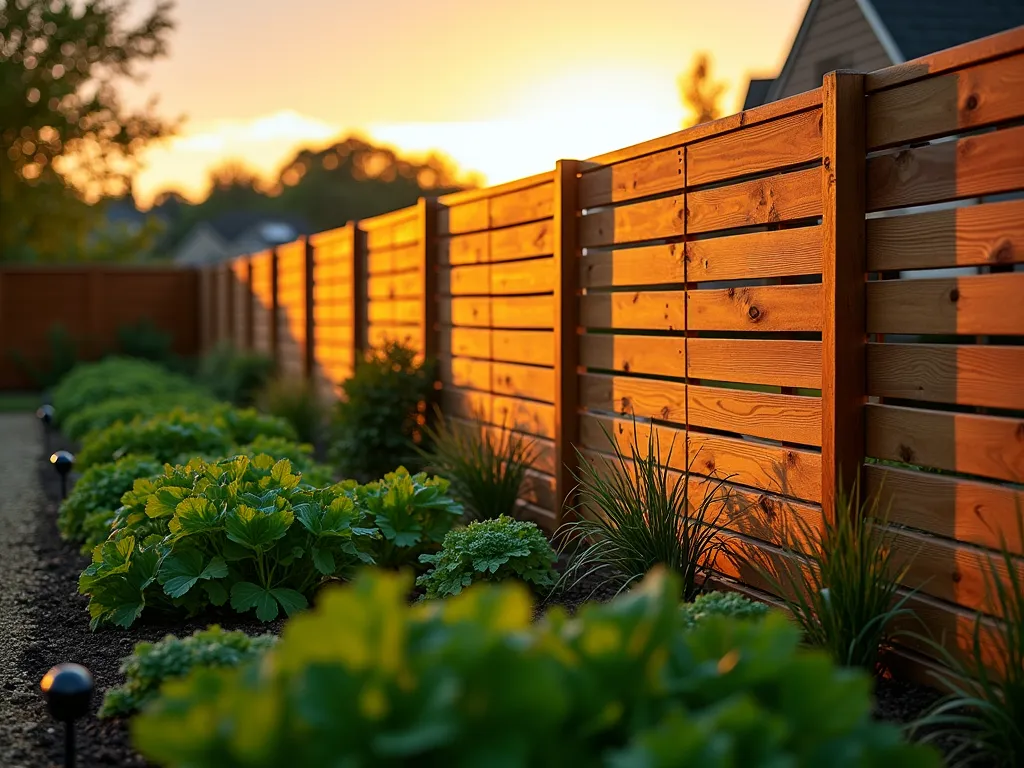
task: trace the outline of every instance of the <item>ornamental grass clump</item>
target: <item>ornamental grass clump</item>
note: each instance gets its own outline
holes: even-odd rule
[[[571,510],[576,518],[562,525],[555,537],[570,554],[570,561],[563,575],[563,583],[572,585],[593,574],[617,582],[622,590],[637,581],[658,564],[679,575],[684,601],[694,599],[722,548],[717,529],[737,516],[721,478],[699,478],[689,472],[693,461],[682,474],[669,469],[673,459],[674,439],[663,456],[656,426],[650,425],[646,445],[642,444],[635,421],[627,455],[605,428],[604,432],[615,456],[591,463],[578,449],[579,469],[574,473],[579,487],[579,503]]]
[[[544,592],[556,582],[557,576],[553,568],[557,556],[542,531],[532,522],[517,521],[504,515],[496,519],[474,522],[464,528],[455,529],[446,535],[440,553],[421,555],[420,561],[431,566],[431,570],[417,579],[417,586],[426,587],[426,598],[443,598],[456,595],[471,584],[482,581],[496,582],[511,578],[519,579],[538,591]]]
[[[521,489],[527,473],[537,458],[533,440],[504,426],[499,428],[460,424],[447,419],[437,410],[433,425],[424,429],[428,449],[420,451],[428,469],[451,481],[451,492],[463,505],[469,518],[477,520],[494,519],[503,516],[514,516]]]

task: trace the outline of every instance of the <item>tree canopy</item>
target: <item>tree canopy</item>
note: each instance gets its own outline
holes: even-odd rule
[[[726,83],[713,81],[711,75],[711,60],[709,54],[703,52],[697,54],[688,73],[679,77],[679,90],[683,105],[689,109],[693,118],[688,122],[684,120],[683,128],[714,120],[721,116],[719,101],[726,88]]]

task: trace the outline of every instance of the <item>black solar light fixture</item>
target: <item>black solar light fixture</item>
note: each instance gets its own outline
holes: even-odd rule
[[[94,686],[92,675],[84,666],[72,663],[65,663],[52,667],[42,679],[40,686],[51,716],[65,725],[65,768],[72,768],[76,764],[75,721],[88,713],[90,707]]]
[[[61,488],[62,500],[67,498],[67,489],[68,477],[72,469],[74,462],[74,457],[69,451],[61,450],[53,453],[50,457],[50,461],[61,478]]]
[[[50,439],[55,413],[53,406],[49,404],[44,404],[36,411],[36,415],[43,427],[44,439],[44,455],[50,452]]]

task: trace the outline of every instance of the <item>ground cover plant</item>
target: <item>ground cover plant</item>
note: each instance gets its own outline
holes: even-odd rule
[[[218,398],[240,407],[252,406],[269,381],[274,368],[274,361],[264,354],[238,349],[229,342],[222,342],[207,353],[200,360],[196,374],[197,381]]]
[[[93,552],[93,561],[80,577],[79,590],[90,597],[89,610],[93,627],[109,623],[127,628],[148,608],[189,615],[211,606],[229,605],[239,613],[254,610],[259,621],[271,621],[283,610],[289,615],[307,606],[313,590],[325,579],[347,575],[356,564],[373,562],[362,542],[377,536],[375,530],[358,526],[362,514],[343,485],[315,489],[303,484],[288,462],[263,455],[252,458],[241,456],[209,464],[197,459],[184,466],[168,467],[159,478],[139,480],[123,498],[110,537]]]
[[[543,593],[558,580],[553,567],[557,556],[544,534],[534,523],[515,520],[505,515],[495,519],[475,522],[464,528],[455,529],[446,534],[440,553],[421,555],[420,561],[431,566],[431,570],[418,578],[416,584],[426,588],[426,598],[442,598],[456,595],[471,584],[483,581],[496,582],[515,577]]]
[[[162,766],[212,767],[361,765],[386,766],[711,766],[940,766],[939,756],[927,747],[903,742],[899,730],[870,718],[870,678],[859,671],[836,668],[825,654],[801,648],[799,629],[778,613],[754,622],[713,616],[687,631],[677,600],[684,587],[678,577],[655,574],[612,603],[587,606],[571,619],[557,609],[535,624],[529,593],[522,584],[476,585],[453,599],[407,605],[408,577],[368,571],[350,585],[325,592],[314,610],[292,618],[263,665],[231,669],[197,669],[185,679],[167,682],[156,701],[132,721],[134,740],[144,756]]]
[[[276,644],[278,638],[270,633],[252,636],[240,631],[227,632],[215,625],[182,638],[169,635],[156,643],[144,642],[136,644],[131,655],[125,659],[119,670],[126,678],[123,684],[107,690],[99,712],[100,717],[124,716],[135,712],[157,697],[161,685],[168,680],[181,678],[197,667],[210,668],[235,667],[260,658],[265,651]]]
[[[116,397],[88,405],[73,413],[62,421],[61,430],[70,439],[80,441],[89,433],[100,431],[118,422],[129,422],[141,414],[152,416],[179,408],[192,412],[207,412],[213,410],[218,404],[214,398],[203,390],[193,389],[123,397]]]
[[[713,591],[699,595],[691,602],[682,604],[681,609],[683,613],[685,626],[691,628],[712,616],[720,616],[750,620],[760,619],[768,615],[770,608],[763,603],[751,600],[739,594],[732,592]]]
[[[463,505],[469,518],[478,520],[493,519],[503,515],[513,516],[526,474],[537,458],[533,440],[504,426],[500,428],[486,428],[479,425],[466,425],[448,420],[437,410],[432,426],[424,427],[427,449],[419,449],[428,469],[450,480],[453,494]]]

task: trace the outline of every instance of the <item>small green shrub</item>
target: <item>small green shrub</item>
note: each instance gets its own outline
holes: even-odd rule
[[[291,425],[301,441],[308,443],[315,443],[320,435],[324,419],[324,413],[317,400],[314,388],[305,382],[290,379],[278,378],[269,384],[262,398],[264,409],[269,413],[285,420]]]
[[[343,476],[365,482],[379,478],[396,466],[415,466],[416,456],[413,446],[422,439],[421,429],[426,406],[433,394],[433,366],[415,362],[415,352],[399,344],[393,343],[357,363],[353,377],[342,384],[343,396],[336,406],[333,418],[331,458]]]
[[[84,472],[60,507],[57,522],[62,538],[71,542],[81,542],[89,538],[89,531],[105,527],[108,532],[116,509],[120,506],[121,496],[132,488],[135,480],[160,474],[163,469],[162,464],[151,457],[132,454],[110,463],[94,465]],[[100,540],[107,538],[105,533]]]
[[[758,620],[765,617],[769,612],[768,606],[763,603],[754,601],[732,592],[707,592],[696,597],[693,602],[683,604],[680,608],[683,612],[685,625],[691,629],[712,615],[745,620]]]
[[[836,493],[835,520],[823,520],[820,526],[798,514],[789,517],[793,527],[785,530],[781,555],[759,549],[750,562],[784,603],[803,629],[808,642],[827,651],[837,664],[875,671],[881,645],[888,641],[888,631],[893,619],[912,614],[904,607],[910,595],[900,598],[897,591],[908,566],[897,567],[890,539],[883,526],[885,517],[876,494],[862,502],[859,483],[855,483],[850,493],[840,491]]]
[[[377,535],[375,530],[359,526],[362,515],[343,485],[316,490],[304,485],[286,460],[276,462],[269,456],[239,457],[213,463],[195,460],[184,466],[168,467],[160,478],[140,480],[123,498],[110,537],[93,552],[93,561],[80,577],[79,590],[90,598],[89,609],[93,627],[108,623],[128,628],[148,606],[168,612],[193,614],[210,605],[229,605],[240,613],[254,610],[261,621],[275,620],[281,607],[288,615],[306,607],[309,596],[324,579],[345,576],[355,564],[373,562],[362,543]]]
[[[557,535],[564,549],[571,552],[570,561],[562,577],[565,582],[577,582],[587,576],[600,573],[605,578],[618,581],[623,589],[641,578],[658,564],[681,575],[684,601],[692,601],[722,548],[716,530],[733,517],[723,479],[702,480],[703,496],[691,496],[691,474],[688,468],[679,479],[671,469],[674,441],[663,457],[656,427],[650,425],[647,445],[641,447],[635,422],[628,457],[621,450],[617,441],[605,430],[605,434],[614,453],[614,459],[591,463],[577,449],[579,468],[575,473],[580,493],[573,520],[562,525]]]
[[[510,578],[517,578],[541,590],[551,587],[558,578],[552,566],[558,557],[543,533],[534,523],[517,521],[504,515],[496,519],[471,523],[468,527],[454,530],[446,534],[440,553],[421,555],[420,561],[432,566],[431,570],[417,579],[416,585],[425,587],[427,598],[442,598],[456,595],[474,582],[485,581],[497,582]]]
[[[199,363],[196,375],[198,381],[219,399],[227,401],[241,407],[246,407],[254,405],[260,392],[264,390],[274,370],[274,360],[264,354],[236,349],[230,342],[223,342],[202,357]]]
[[[209,394],[197,389],[109,399],[85,407],[74,413],[62,422],[62,430],[68,438],[78,441],[83,439],[88,433],[103,430],[119,421],[130,422],[138,415],[143,414],[150,416],[168,412],[178,408],[197,413],[204,413],[212,410],[217,406],[217,402]]]
[[[537,457],[532,440],[503,426],[499,429],[485,429],[478,425],[470,426],[449,422],[438,410],[433,426],[424,428],[428,449],[420,451],[428,469],[450,480],[453,495],[461,502],[471,518],[479,520],[498,518],[503,515],[514,516],[517,501],[527,472]]]
[[[107,690],[98,716],[102,718],[128,715],[139,710],[157,697],[160,687],[165,681],[182,678],[195,668],[215,668],[236,667],[257,659],[276,644],[278,638],[271,634],[251,636],[239,631],[227,632],[214,625],[184,638],[168,635],[157,643],[141,642],[136,644],[132,654],[123,661],[120,670],[125,677],[125,684]]]
[[[386,474],[382,480],[361,486],[350,485],[359,504],[369,515],[368,522],[379,529],[381,536],[376,540],[373,554],[376,562],[383,567],[396,568],[416,565],[421,554],[430,554],[440,546],[445,536],[462,515],[462,507],[448,495],[449,481],[436,477],[430,478],[424,473],[412,475],[401,466],[397,471]]]
[[[533,624],[531,598],[521,584],[478,585],[449,600],[407,605],[408,579],[368,570],[350,586],[325,590],[314,610],[292,619],[262,665],[231,669],[198,669],[184,679],[167,681],[156,701],[132,721],[133,740],[145,757],[162,766],[201,768],[376,766],[548,768],[571,766],[648,766],[659,768],[751,766],[939,768],[940,757],[928,747],[903,743],[898,728],[871,720],[870,680],[863,673],[835,668],[825,655],[801,648],[799,630],[779,614],[754,623],[712,617],[686,632],[678,605],[681,581],[653,574],[628,594],[606,604],[586,606],[571,620],[559,609]]]
[[[135,323],[120,326],[117,330],[118,347],[121,354],[130,357],[154,361],[169,368],[173,367],[179,363],[173,351],[173,334],[161,329],[149,318],[144,318]]]
[[[107,400],[166,393],[196,392],[196,385],[185,377],[172,373],[154,362],[122,357],[108,357],[98,362],[78,365],[54,388],[52,400],[57,419],[61,422],[85,408]]]
[[[314,461],[312,445],[304,443],[297,443],[282,437],[269,437],[261,435],[249,443],[233,447],[227,456],[242,455],[254,457],[263,453],[277,460],[286,459],[292,464],[293,470],[301,474],[304,483],[317,487],[333,484],[334,480],[332,468]],[[223,457],[213,457],[218,459]]]

